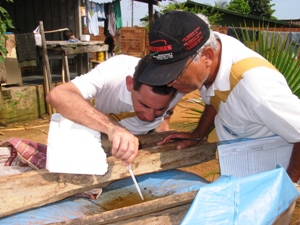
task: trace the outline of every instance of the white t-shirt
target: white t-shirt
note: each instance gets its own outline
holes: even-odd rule
[[[132,104],[131,93],[127,90],[125,77],[129,75],[133,76],[136,67],[140,59],[136,57],[124,55],[117,55],[100,64],[88,73],[75,78],[72,81],[80,91],[84,98],[88,100],[94,98],[95,98],[95,108],[105,114],[113,113],[118,114],[124,112],[135,112]],[[133,134],[144,134],[157,127],[163,120],[166,114],[157,118],[152,122],[141,121],[137,116],[121,120],[119,123]],[[169,109],[176,105],[178,101],[180,101],[183,95],[181,93],[177,93],[170,104],[168,109]]]
[[[293,95],[283,75],[275,70],[264,67],[256,67],[244,73],[244,77],[233,89],[229,95],[226,102],[221,102],[218,113],[215,118],[215,125],[218,137],[220,141],[242,138],[257,138],[270,136],[276,134],[282,137],[291,143],[300,142],[300,101],[298,97]],[[213,85],[207,89],[204,86],[200,89],[201,95],[206,104],[210,104],[210,97],[214,95],[214,90],[218,90],[223,91],[230,90],[230,84],[229,79],[231,65],[242,59],[250,57],[262,57],[257,53],[248,48],[238,40],[227,35],[221,34],[216,32],[217,37],[219,38],[222,44],[222,50],[220,67]]]

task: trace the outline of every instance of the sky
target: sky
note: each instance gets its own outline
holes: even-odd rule
[[[140,19],[148,15],[148,4],[135,1],[133,1],[133,7],[131,0],[121,0],[121,7],[123,23],[124,27],[132,25],[132,8],[133,10],[133,25],[141,25]],[[271,8],[277,11],[272,15],[280,19],[300,19],[300,0],[271,0],[270,4],[276,4]],[[192,1],[204,4],[208,4],[212,5],[219,0],[192,0]],[[169,1],[162,0],[162,5],[169,4]],[[156,6],[153,7],[159,11],[159,8]],[[187,0],[178,0],[181,2],[185,2]],[[227,0],[228,3],[231,0]]]

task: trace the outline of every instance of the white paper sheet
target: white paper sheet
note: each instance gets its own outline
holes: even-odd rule
[[[101,145],[101,133],[71,121],[58,114],[53,114],[50,123],[47,148],[47,154],[46,167],[50,172],[80,174],[87,174],[102,175],[107,172],[108,165],[106,159],[106,155]]]
[[[278,136],[274,136],[266,138],[255,139],[227,144],[222,144],[218,146],[219,161],[220,165],[221,175],[232,175],[238,178],[270,170],[275,169],[277,164],[280,164],[283,168],[287,169],[293,148],[293,144],[288,143],[282,138]]]

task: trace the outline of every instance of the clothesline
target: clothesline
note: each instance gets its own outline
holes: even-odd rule
[[[105,34],[106,36],[109,32],[113,37],[115,34],[116,29],[118,29],[122,28],[122,18],[121,11],[120,0],[114,0],[111,2],[103,3],[105,1],[101,0],[92,0],[87,2],[86,10],[87,12],[87,21],[88,29],[89,33],[95,35],[93,36],[98,36],[99,34],[98,22],[100,21],[104,21],[104,26]]]
[[[97,4],[106,3],[110,3],[114,1],[115,0],[89,0],[90,2],[99,3]]]

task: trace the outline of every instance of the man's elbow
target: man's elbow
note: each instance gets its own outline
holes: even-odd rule
[[[51,90],[50,91],[46,96],[46,102],[51,105],[55,104],[56,101],[59,100],[58,94],[59,95],[57,92],[58,92],[57,88],[55,88]]]

